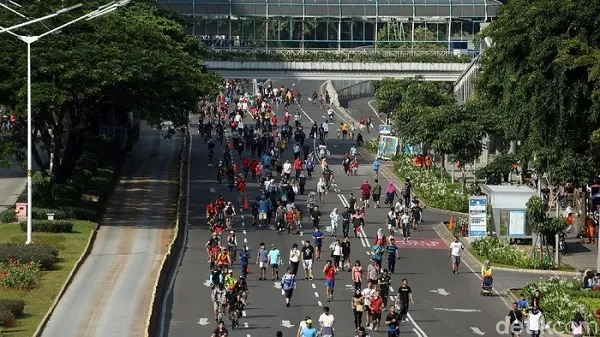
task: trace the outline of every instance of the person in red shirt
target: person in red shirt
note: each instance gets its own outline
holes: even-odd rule
[[[276,115],[273,115],[271,119],[271,123],[273,127],[277,127],[278,123],[278,119]]]
[[[243,201],[245,197],[245,194],[247,185],[245,180],[241,174],[240,174],[236,180],[236,188],[238,192],[238,200],[239,204],[243,207]]]
[[[294,167],[295,171],[296,179],[298,179],[302,170],[302,161],[299,157],[294,160]]]
[[[323,270],[323,272],[325,276],[325,283],[326,289],[327,301],[330,302],[333,300],[333,297],[335,281],[336,267],[333,265],[332,260],[328,260]]]
[[[380,295],[379,291],[377,291],[370,301],[371,318],[372,326],[372,331],[377,332],[380,325],[381,317],[382,313],[382,309],[384,306],[383,300],[381,296]]]
[[[250,172],[251,163],[250,159],[246,157],[242,159],[242,163],[244,175],[245,179],[247,179],[248,175],[249,170]]]
[[[215,216],[217,211],[215,206],[212,201],[206,207],[206,214],[207,222]]]
[[[291,234],[292,230],[295,226],[295,213],[293,208],[290,208],[286,213],[286,217],[288,232],[288,234]]]
[[[252,176],[255,180],[260,172],[259,171],[259,163],[256,159],[252,159],[250,162],[250,167],[252,172]]]
[[[290,111],[286,111],[285,115],[284,116],[284,120],[285,124],[289,124],[291,117],[290,113],[288,112]]]
[[[218,212],[224,208],[226,203],[226,202],[222,195],[219,195],[215,202],[215,207],[217,212]]]
[[[367,208],[369,207],[369,201],[371,194],[371,186],[366,179],[363,184],[360,186],[361,192],[361,196],[363,204],[364,207]]]

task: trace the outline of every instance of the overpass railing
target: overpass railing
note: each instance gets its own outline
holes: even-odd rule
[[[458,51],[436,50],[387,49],[343,49],[339,50],[315,49],[272,49],[266,50],[262,49],[228,48],[209,48],[204,58],[208,61],[256,61],[263,62],[276,61],[299,62],[354,62],[377,63],[405,63],[409,62],[422,63],[469,63],[479,54],[479,50],[462,50]]]

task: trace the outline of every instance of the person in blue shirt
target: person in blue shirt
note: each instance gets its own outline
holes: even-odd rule
[[[373,259],[376,260],[377,265],[381,268],[381,264],[385,250],[385,248],[379,245],[374,245],[372,248],[373,255]]]
[[[309,319],[305,321],[307,325],[300,330],[300,337],[317,337],[317,330],[313,327],[313,323],[311,319]]]
[[[258,215],[259,221],[259,226],[263,227],[262,226],[267,224],[268,222],[268,215],[270,211],[269,202],[264,198],[263,198],[259,200],[258,204],[259,216]]]
[[[379,160],[379,158],[376,158],[373,162],[374,177],[377,178],[378,178],[378,173],[380,169],[381,163]]]
[[[385,253],[388,259],[388,268],[389,272],[393,274],[395,269],[397,254],[398,247],[396,245],[394,238],[390,238],[390,240],[387,246],[386,247]]]
[[[270,158],[269,154],[265,153],[262,158],[261,161],[263,165],[263,168],[268,171],[270,169],[271,157]]]
[[[242,246],[242,250],[239,254],[240,258],[241,274],[242,276],[247,277],[249,261],[250,257],[250,253],[248,250],[247,246]]]
[[[324,234],[317,228],[315,228],[313,233],[313,237],[315,245],[315,254],[316,260],[320,260],[320,255],[322,247],[323,240]]]
[[[272,280],[279,280],[279,270],[278,268],[281,260],[280,255],[280,251],[277,249],[275,244],[271,244],[271,249],[268,253],[269,263],[271,265],[272,273]]]
[[[287,268],[287,272],[283,277],[282,275],[281,284],[281,288],[284,292],[285,296],[286,307],[290,307],[290,303],[293,292],[296,287],[296,283],[295,276],[293,272],[292,268]]]

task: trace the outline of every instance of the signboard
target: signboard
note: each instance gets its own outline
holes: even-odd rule
[[[392,159],[396,155],[399,141],[397,137],[387,136],[380,136],[380,137],[377,155],[378,158],[386,159],[387,160]]]
[[[509,230],[508,232],[509,236],[521,236],[525,235],[525,210],[510,210],[509,213]]]
[[[487,230],[487,196],[472,196],[469,200],[469,238],[475,238],[482,237],[486,236]]]
[[[390,135],[392,130],[392,126],[390,125],[380,125],[378,126],[379,130],[379,134],[382,135]]]

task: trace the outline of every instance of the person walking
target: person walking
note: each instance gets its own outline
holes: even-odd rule
[[[291,250],[290,249],[289,258],[289,262],[292,269],[292,273],[296,276],[298,271],[300,261],[301,253],[299,249],[298,248],[298,244],[294,243]]]
[[[356,289],[351,299],[351,305],[353,310],[354,318],[355,332],[359,331],[358,330],[362,325],[362,318],[364,310],[364,297],[359,289]]]
[[[397,302],[401,303],[400,304],[400,316],[403,321],[406,322],[408,314],[409,306],[409,301],[414,304],[414,301],[411,288],[408,284],[408,280],[403,278],[401,285],[398,290]]]
[[[391,237],[387,246],[386,247],[385,254],[387,257],[387,261],[388,269],[391,274],[394,274],[395,270],[396,260],[400,258],[397,255],[398,247],[396,246],[395,239]]]
[[[266,280],[266,275],[267,267],[269,260],[268,256],[269,252],[267,251],[265,247],[265,243],[261,243],[258,251],[257,254],[256,264],[259,266],[261,274],[260,275],[259,280]]]
[[[400,220],[402,227],[403,237],[404,241],[409,241],[410,239],[411,222],[411,218],[409,214],[408,209],[406,209],[400,218]]]
[[[347,236],[341,244],[342,252],[342,269],[344,269],[350,272],[351,270],[351,259],[350,261],[351,253],[351,244],[350,240]]]
[[[341,267],[342,269],[342,248],[341,244],[339,240],[335,240],[330,246],[330,249],[332,249],[332,251],[331,255],[333,259],[333,264],[336,269],[336,273],[338,272]]]
[[[271,266],[272,276],[272,281],[279,280],[279,266],[281,263],[281,255],[279,250],[277,249],[275,244],[271,244],[271,249],[268,254],[269,260]]]
[[[343,237],[348,239],[349,235],[349,230],[351,219],[351,214],[347,206],[345,206],[343,211],[341,215]]]
[[[544,326],[544,317],[543,312],[535,303],[532,308],[528,310],[528,327],[530,331],[530,335],[533,337],[539,337],[543,326]]]
[[[248,251],[248,247],[244,245],[242,248],[242,250],[239,255],[240,255],[240,260],[241,274],[242,276],[247,277],[248,272],[249,268],[250,252]]]
[[[293,293],[296,287],[296,283],[295,276],[291,267],[286,269],[287,270],[286,274],[282,276],[281,283],[281,288],[284,292],[285,298],[286,307],[290,307],[290,304]]]
[[[325,277],[325,284],[326,290],[327,302],[332,302],[333,298],[335,283],[336,268],[333,264],[331,260],[327,260],[326,264],[323,270],[323,273]]]
[[[308,319],[304,322],[306,322],[306,326],[302,328],[302,329],[299,334],[299,337],[316,337],[318,336],[317,329],[313,327],[313,321],[310,319]]]
[[[367,268],[367,271],[368,281],[374,284],[377,284],[379,277],[379,268],[375,259],[372,259],[370,264]]]
[[[384,308],[387,307],[389,291],[390,290],[391,278],[388,273],[388,269],[384,269],[382,274],[380,276],[378,282],[381,297],[383,302]]]
[[[372,297],[370,302],[372,331],[377,332],[380,325],[381,320],[382,310],[384,307],[383,300],[378,290]]]
[[[314,240],[315,246],[315,257],[317,261],[320,260],[322,247],[324,235],[317,226],[314,229],[312,236]]]
[[[509,312],[507,317],[508,325],[511,337],[519,337],[523,331],[524,325],[523,317],[523,313],[518,306],[518,302],[513,302],[512,308]]]
[[[331,230],[331,237],[334,238],[336,237],[338,224],[339,222],[340,216],[337,208],[334,208],[332,212],[330,213],[329,218],[330,216]]]
[[[319,335],[322,337],[334,337],[334,325],[335,321],[334,317],[330,312],[330,308],[326,305],[323,309],[323,313],[320,315],[319,319],[320,327],[321,327]]]
[[[301,252],[302,264],[303,262],[303,268],[305,272],[305,279],[308,280],[313,280],[312,266],[314,259],[314,247],[312,247],[309,240],[304,241],[304,246]]]
[[[452,267],[453,272],[454,274],[458,274],[460,264],[461,260],[461,253],[464,249],[463,245],[460,241],[458,236],[456,236],[454,242],[451,243],[449,249],[450,247],[450,252],[449,256],[451,257]]]
[[[584,329],[587,333],[589,328],[588,324],[584,319],[580,312],[577,312],[574,317],[571,323],[571,330],[573,334],[573,337],[582,337],[583,335]]]
[[[351,272],[352,280],[354,284],[354,288],[359,291],[362,290],[363,274],[363,269],[359,260],[356,260],[354,265],[352,268]]]
[[[389,309],[389,312],[385,320],[385,324],[388,325],[388,337],[395,337],[399,336],[399,329],[400,317],[398,313],[396,311],[395,305],[391,305]]]
[[[372,188],[372,199],[374,203],[374,207],[376,208],[380,208],[380,201],[382,190],[382,188],[380,184],[379,183],[378,179],[375,179],[374,182],[375,183],[373,187]]]
[[[366,316],[366,324],[368,327],[371,323],[371,300],[374,296],[376,292],[375,285],[375,283],[371,282],[369,282],[366,288],[362,290],[361,294],[363,295],[364,299],[365,308]]]

